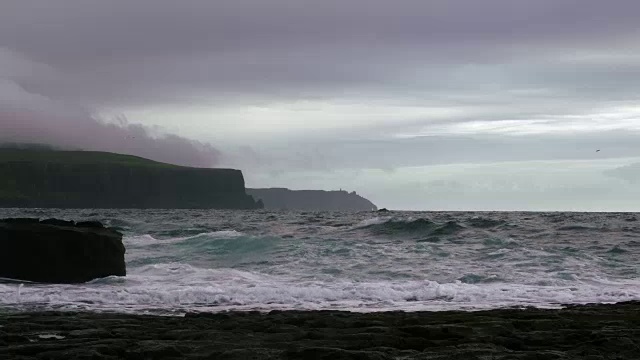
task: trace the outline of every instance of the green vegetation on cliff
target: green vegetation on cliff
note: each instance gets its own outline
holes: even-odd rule
[[[33,149],[0,149],[0,207],[47,207],[70,208],[221,208],[244,209],[261,207],[245,191],[243,174],[239,170],[229,169],[192,168],[158,162],[134,156],[92,151],[64,151]]]
[[[175,168],[180,168],[180,166],[159,162],[131,155],[120,154],[94,151],[64,151],[41,149],[24,149],[0,148],[0,163],[13,162],[27,162],[44,164],[49,163],[82,164],[116,164],[139,167],[152,167]]]

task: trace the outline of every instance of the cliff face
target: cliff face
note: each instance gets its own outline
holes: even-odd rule
[[[247,193],[258,199],[262,200],[266,209],[285,209],[298,210],[321,211],[366,211],[375,210],[378,208],[372,202],[358,195],[354,192],[340,191],[306,190],[291,190],[284,188],[267,188],[265,189],[247,189]]]
[[[136,157],[115,154],[92,152],[40,151],[28,151],[5,150],[0,152],[0,207],[48,207],[71,208],[211,208],[248,209],[260,207],[251,197],[245,193],[244,180],[241,171],[232,169],[211,169],[183,167],[160,163]]]

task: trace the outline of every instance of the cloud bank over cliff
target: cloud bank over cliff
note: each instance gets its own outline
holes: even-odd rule
[[[175,135],[163,133],[159,128],[130,123],[122,116],[112,119],[99,119],[86,108],[77,103],[55,100],[55,94],[29,92],[21,83],[27,83],[32,79],[55,79],[62,76],[48,65],[34,62],[19,54],[0,47],[0,144],[44,144],[63,149],[77,149],[115,152],[136,155],[160,161],[190,166],[209,167],[216,165],[219,159],[219,152],[210,145]]]

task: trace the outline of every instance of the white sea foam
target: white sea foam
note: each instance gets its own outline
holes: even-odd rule
[[[58,334],[50,333],[46,333],[44,334],[39,334],[36,336],[40,339],[45,340],[60,340],[65,339],[65,336],[60,335]]]
[[[131,220],[124,229],[128,277],[111,277],[73,285],[49,285],[0,281],[0,307],[16,307],[22,309],[81,309],[133,312],[161,311],[170,313],[197,310],[341,309],[354,311],[481,309],[510,306],[556,307],[563,303],[614,302],[640,299],[640,282],[637,264],[640,248],[633,240],[640,232],[640,222],[628,220],[630,215],[561,213],[546,214],[488,213],[479,218],[472,213],[395,213],[391,216],[367,213],[322,213],[320,218],[292,212],[245,212],[198,210],[173,211],[133,210],[126,214]],[[90,216],[100,219],[119,216],[118,211],[97,211]],[[20,210],[0,210],[4,217],[20,217]],[[69,209],[64,218],[82,219],[82,214]],[[592,229],[575,228],[571,224],[592,224]],[[235,230],[194,233],[208,229],[230,229]],[[41,216],[56,217],[60,209]]]
[[[392,219],[392,217],[373,217],[375,218],[366,219],[361,221],[354,225],[354,228],[361,228],[385,223]]]
[[[256,309],[260,310],[281,309],[339,309],[357,311],[483,309],[512,306],[555,307],[567,303],[615,302],[640,299],[640,281],[630,281],[618,282],[594,279],[577,283],[571,286],[541,286],[500,283],[467,284],[462,282],[442,283],[427,280],[411,281],[303,281],[231,269],[202,269],[183,264],[170,263],[145,266],[123,279],[119,278],[109,278],[82,285],[24,285],[18,299],[15,284],[0,284],[0,304],[7,306],[43,306],[49,308],[107,310],[134,312],[155,310],[168,312],[198,310],[218,311],[232,309],[241,310]]]
[[[125,244],[138,245],[153,244],[174,243],[204,237],[212,239],[233,238],[239,237],[244,235],[243,233],[233,230],[222,230],[224,231],[205,232],[189,236],[163,238],[155,237],[149,234],[130,236],[126,236],[123,240]]]

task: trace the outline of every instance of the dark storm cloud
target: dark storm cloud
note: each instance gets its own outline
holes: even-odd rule
[[[213,51],[329,46],[345,44],[355,47],[388,43],[430,46],[456,47],[460,44],[511,44],[525,42],[542,42],[546,45],[571,45],[567,40],[597,41],[610,36],[624,34],[636,29],[636,16],[640,6],[632,0],[622,0],[606,3],[595,0],[542,0],[538,1],[508,0],[488,0],[472,2],[466,0],[440,1],[412,1],[354,0],[350,1],[238,0],[231,2],[188,0],[179,2],[158,0],[110,1],[61,0],[54,2],[35,0],[10,0],[3,5],[2,27],[6,46],[51,60],[57,65],[68,66],[122,59]],[[67,50],[87,50],[70,54]]]
[[[640,6],[636,1],[563,0],[409,1],[356,0],[347,2],[332,0],[320,2],[275,0],[271,1],[243,0],[230,2],[190,0],[184,1],[107,1],[62,0],[54,2],[30,0],[11,0],[0,5],[0,44],[38,62],[48,64],[65,74],[59,81],[24,79],[22,86],[33,92],[53,92],[66,99],[80,99],[96,105],[140,104],[154,102],[207,100],[213,102],[221,98],[224,102],[251,97],[276,99],[294,96],[340,96],[335,90],[376,91],[403,91],[393,87],[394,83],[422,89],[452,82],[451,77],[438,75],[468,64],[498,64],[543,56],[548,53],[572,53],[578,50],[607,50],[615,42],[631,41],[637,33],[636,19]],[[419,70],[430,74],[416,84],[410,84]],[[565,79],[570,84],[582,81],[581,77]],[[564,82],[556,86],[562,90]]]

